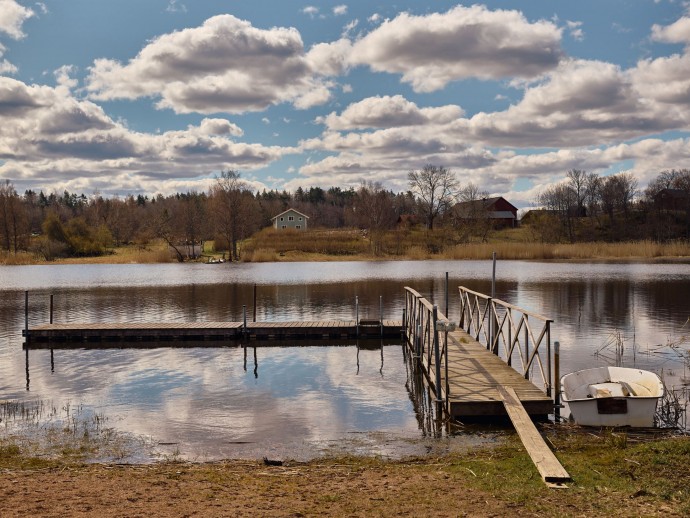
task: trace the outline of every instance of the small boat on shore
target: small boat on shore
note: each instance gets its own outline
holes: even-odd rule
[[[568,404],[575,423],[585,426],[612,426],[653,427],[657,402],[664,395],[664,386],[657,374],[647,371],[633,368],[613,367],[600,367],[573,372],[561,377],[561,390],[563,402]]]

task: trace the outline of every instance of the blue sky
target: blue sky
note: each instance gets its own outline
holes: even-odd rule
[[[448,2],[258,2],[207,0],[48,0],[42,1],[0,0],[0,178],[11,180],[20,193],[27,189],[117,196],[207,190],[220,170],[237,169],[254,188],[356,187],[363,181],[377,181],[396,192],[407,189],[407,172],[430,163],[451,168],[463,186],[471,182],[489,193],[508,197],[517,207],[531,206],[542,188],[564,178],[567,170],[577,168],[605,175],[631,171],[642,188],[663,169],[688,167],[690,152],[690,6],[681,0],[489,1],[479,4]]]

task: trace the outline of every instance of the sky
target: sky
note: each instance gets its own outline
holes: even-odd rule
[[[253,189],[356,188],[364,181],[378,182],[396,192],[408,190],[408,172],[430,164],[452,169],[462,187],[470,183],[492,195],[503,196],[520,208],[531,207],[543,188],[563,180],[569,169],[580,169],[603,176],[630,171],[641,189],[662,170],[690,167],[690,2],[678,0],[498,0],[475,4],[439,1],[371,1],[325,2],[210,0],[0,0],[0,180],[10,180],[18,191],[69,192],[108,196],[207,191],[221,170],[237,170]]]

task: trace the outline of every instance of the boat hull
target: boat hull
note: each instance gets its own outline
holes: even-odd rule
[[[567,403],[574,421],[582,426],[613,427],[627,426],[634,427],[653,427],[657,403],[664,393],[663,383],[656,374],[638,369],[615,367],[602,367],[574,372],[561,378],[561,389],[564,403]]]

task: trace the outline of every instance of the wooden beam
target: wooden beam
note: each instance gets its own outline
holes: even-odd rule
[[[520,438],[537,469],[546,483],[563,483],[572,481],[570,476],[547,445],[522,405],[513,388],[499,385],[496,388],[510,418]]]

